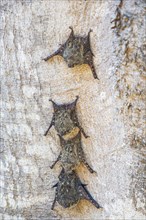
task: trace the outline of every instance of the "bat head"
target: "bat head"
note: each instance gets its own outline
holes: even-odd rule
[[[73,124],[75,123],[72,118],[72,115],[74,111],[75,113],[76,104],[78,99],[78,95],[76,99],[74,102],[67,104],[63,104],[59,105],[54,102],[55,101],[49,100],[53,103],[54,113],[54,124],[55,128],[60,135],[64,135],[65,134],[74,128],[75,125]]]
[[[75,36],[72,28],[70,26],[70,28],[72,31],[69,37],[64,46],[63,56],[65,60],[70,68],[74,67],[74,66],[83,64],[85,59],[84,56],[88,43],[87,37],[84,38],[84,37]]]

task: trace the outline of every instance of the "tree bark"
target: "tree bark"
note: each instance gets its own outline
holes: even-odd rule
[[[1,0],[0,10],[1,14],[1,81],[2,88],[1,111],[2,122],[1,131],[0,161],[1,169],[1,188],[0,217],[5,220],[10,219],[28,220],[33,219],[119,219],[145,219],[146,212],[145,207],[144,182],[145,175],[145,125],[144,121],[145,107],[145,74],[146,42],[144,42],[145,28],[145,1],[141,0],[102,1],[98,0],[85,1],[57,0]],[[79,121],[90,138],[86,139],[82,136],[82,143],[88,162],[98,174],[90,174],[86,168],[82,166],[78,167],[77,172],[82,182],[86,183],[91,194],[104,209],[99,210],[87,201],[82,201],[76,206],[70,209],[64,209],[56,203],[54,211],[50,210],[56,191],[51,187],[57,182],[61,167],[59,163],[52,171],[50,167],[59,154],[60,150],[59,141],[56,131],[53,127],[45,138],[44,134],[51,121],[53,110],[52,105],[49,101],[50,97],[58,103],[66,103],[74,101],[77,95],[79,95],[77,110]],[[86,36],[89,30],[94,30],[91,34],[91,44],[94,55],[94,62],[99,81],[93,78],[90,68],[86,65],[78,66],[74,68],[68,68],[62,57],[56,56],[47,62],[41,60],[56,50],[60,44],[65,42],[70,32],[69,26],[73,26],[75,35]]]

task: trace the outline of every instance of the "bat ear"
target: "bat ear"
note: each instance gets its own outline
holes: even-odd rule
[[[76,97],[75,101],[70,104],[69,103],[69,108],[72,110],[74,110],[76,106],[77,102],[79,98],[79,96],[76,96]]]
[[[69,26],[69,29],[71,29],[71,32],[69,38],[70,38],[74,37],[74,33],[73,28],[72,26]]]
[[[76,98],[74,102],[73,101],[74,107],[75,107],[79,98],[79,96],[76,96]]]
[[[65,44],[69,46],[70,47],[71,46],[75,36],[74,36],[74,31],[73,31],[73,28],[71,26],[68,28],[71,29],[71,32]],[[70,45],[70,46],[69,46]]]
[[[59,109],[59,105],[58,105],[51,99],[48,100],[51,102],[52,102],[54,110],[55,109]]]
[[[88,33],[88,37],[92,31],[93,33],[93,30],[91,28]]]
[[[48,100],[54,104],[52,105],[58,105],[51,99]]]
[[[76,102],[77,104],[77,102],[79,98],[79,96],[76,96],[75,104]]]
[[[90,46],[90,33],[94,31],[91,29],[90,29],[87,36],[87,42]]]

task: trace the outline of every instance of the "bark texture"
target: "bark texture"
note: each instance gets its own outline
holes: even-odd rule
[[[1,26],[0,30],[1,38],[1,96],[1,111],[2,123],[1,130],[0,163],[1,172],[0,181],[1,192],[0,211],[0,218],[6,220],[22,220],[39,219],[44,220],[63,219],[144,219],[146,214],[145,205],[144,183],[145,177],[145,126],[144,122],[145,106],[145,74],[146,42],[144,42],[145,28],[145,11],[146,5],[144,0],[102,0],[91,1],[69,0],[1,0],[0,6]],[[49,97],[61,104],[74,101],[77,95],[79,95],[77,107],[78,117],[82,126],[90,137],[89,139],[82,138],[83,146],[87,159],[97,174],[90,174],[86,168],[81,165],[77,170],[78,174],[83,182],[87,184],[88,190],[104,209],[98,210],[91,204],[85,201],[80,202],[75,208],[65,209],[56,204],[54,212],[50,210],[56,192],[52,187],[56,182],[61,169],[59,163],[52,171],[50,167],[59,154],[60,150],[59,141],[54,127],[45,138],[44,133],[50,124],[53,109]],[[42,59],[56,50],[60,44],[65,42],[70,32],[69,26],[73,26],[75,34],[84,36],[92,28],[91,45],[95,56],[94,62],[99,81],[93,78],[90,68],[86,65],[79,66],[74,68],[68,68],[63,58],[57,56],[45,63]]]

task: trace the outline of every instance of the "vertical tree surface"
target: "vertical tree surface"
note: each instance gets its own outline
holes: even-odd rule
[[[1,115],[2,119],[1,128],[0,163],[0,192],[1,196],[0,205],[0,218],[6,220],[22,220],[39,219],[44,220],[63,219],[145,219],[145,197],[144,192],[145,164],[145,126],[144,122],[145,106],[145,74],[146,42],[144,42],[145,28],[145,11],[146,5],[144,0],[93,0],[89,1],[71,0],[1,0],[0,6],[1,24],[0,22],[1,50]],[[90,136],[87,140],[82,136],[82,144],[88,161],[97,174],[92,174],[83,166],[77,167],[77,172],[81,180],[85,183],[92,196],[104,208],[98,210],[92,204],[83,200],[76,206],[70,209],[65,209],[56,203],[55,209],[51,212],[51,207],[55,194],[55,189],[51,187],[57,182],[61,167],[59,163],[51,171],[50,167],[57,157],[61,149],[56,131],[53,127],[45,138],[44,134],[51,121],[53,108],[48,99],[52,98],[56,103],[66,103],[74,101],[78,94],[77,112],[79,120],[86,133]],[[88,65],[77,66],[73,68],[68,68],[66,63],[62,57],[56,56],[47,62],[41,60],[56,50],[60,44],[64,43],[70,34],[69,26],[73,26],[75,35],[86,36],[89,30],[94,30],[91,34],[91,44],[94,55],[94,63],[99,80],[93,78],[91,70]]]

